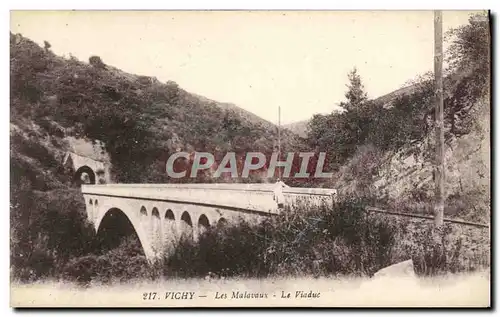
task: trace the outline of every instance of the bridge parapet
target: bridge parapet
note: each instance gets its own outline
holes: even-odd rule
[[[215,186],[205,186],[177,185],[149,184],[109,184],[105,185],[85,185],[81,187],[84,194],[93,194],[103,196],[167,201],[193,205],[211,206],[226,209],[244,209],[252,211],[275,213],[277,212],[271,191],[255,190],[245,190],[234,188]]]
[[[94,194],[102,196],[106,196],[152,200],[160,200],[176,202],[188,204],[207,205],[223,208],[234,209],[243,209],[247,210],[274,214],[278,213],[277,203],[274,199],[274,184],[106,184],[104,185],[86,185],[82,186],[82,190],[83,194]],[[327,202],[332,200],[336,194],[336,190],[332,189],[310,188],[293,188],[290,187],[282,189],[286,204],[293,204],[302,200],[313,204],[318,203],[323,201]]]
[[[336,189],[314,188],[299,188],[287,187],[289,188],[284,188],[283,192],[285,199],[285,205],[293,205],[302,202],[306,204],[318,205],[322,203],[330,204],[334,201],[337,194]]]

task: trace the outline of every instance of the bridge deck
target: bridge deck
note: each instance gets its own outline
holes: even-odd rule
[[[224,208],[234,208],[260,212],[277,213],[277,205],[274,199],[273,200],[275,184],[107,184],[103,185],[83,185],[82,190],[83,194],[89,194],[101,196],[131,198],[165,201],[170,201],[189,204],[209,205]],[[292,204],[303,198],[310,203],[316,203],[323,200],[331,200],[337,191],[333,189],[311,188],[295,188],[290,187],[282,189],[285,197],[286,204]]]

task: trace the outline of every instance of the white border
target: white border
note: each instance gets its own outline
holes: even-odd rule
[[[66,9],[133,10],[142,9],[153,10],[151,9],[175,10],[201,10],[205,9],[214,10],[220,9],[229,10],[237,9],[242,10],[325,10],[426,10],[436,9],[449,10],[467,10],[493,8],[494,0],[469,1],[462,0],[450,1],[434,1],[430,0],[412,1],[395,1],[381,0],[377,1],[363,0],[357,0],[341,2],[335,2],[324,0],[313,0],[303,1],[291,0],[287,1],[267,0],[245,0],[241,1],[213,0],[209,2],[200,0],[186,0],[175,2],[154,1],[154,0],[109,2],[94,0],[90,0],[78,3],[71,3],[64,1],[23,1],[10,1],[9,9],[45,9],[43,10]]]
[[[105,2],[101,0],[89,0],[78,3],[71,3],[67,1],[52,1],[48,0],[40,1],[9,1],[1,1],[0,7],[2,7],[0,19],[2,26],[7,26],[1,33],[2,44],[6,47],[1,51],[2,71],[2,83],[1,88],[3,104],[0,108],[0,119],[5,120],[4,133],[0,134],[1,147],[5,149],[1,156],[3,169],[8,175],[9,158],[7,150],[9,144],[9,140],[7,131],[9,114],[9,78],[8,49],[9,10],[19,10],[38,9],[45,10],[68,9],[94,9],[103,10],[118,9],[122,10],[143,9],[153,9],[186,10],[207,9],[270,10],[277,9],[292,10],[296,9],[309,10],[404,10],[429,10],[433,9],[456,10],[491,9],[493,15],[497,15],[499,0],[449,1],[424,0],[416,1],[398,1],[380,0],[376,1],[364,0],[339,2],[315,0],[299,1],[256,0],[232,1],[212,1],[208,2],[201,0],[182,0],[174,3],[170,2],[145,0],[137,1],[121,1]],[[7,314],[12,315],[16,312],[9,308],[9,294],[10,290],[9,277],[9,231],[9,176],[5,175],[2,182],[1,199],[5,207],[3,208],[4,218],[1,222],[4,236],[1,243],[2,265],[0,269],[0,281],[2,304],[2,308],[8,310]],[[271,315],[293,313],[293,310],[284,312],[273,311],[269,312],[256,311],[251,313]],[[221,311],[203,311],[186,311],[185,313],[221,314]],[[350,315],[361,315],[368,311],[347,312]],[[437,312],[421,311],[427,316],[437,314]],[[500,122],[499,110],[495,110],[495,119]],[[494,131],[496,146],[500,142],[496,131]],[[498,91],[498,82],[495,82],[492,92]],[[494,35],[498,32],[498,21],[495,22]],[[387,315],[387,311],[378,311],[373,313]],[[183,313],[176,311],[167,311],[174,315]],[[24,312],[28,315],[38,314],[41,312]],[[495,219],[495,225],[498,230],[498,214]],[[112,312],[108,311],[107,314],[122,314],[123,312]],[[100,317],[105,312],[93,312]],[[331,311],[335,314],[342,314],[346,312]],[[497,50],[494,48],[495,56],[491,56],[496,60]],[[455,314],[455,312],[440,312],[446,314]],[[66,312],[60,314],[67,315],[74,312]],[[495,66],[494,77],[498,71]],[[295,311],[299,313],[307,313],[304,311]],[[497,255],[493,261],[497,263]],[[240,310],[240,314],[248,314]],[[497,284],[497,279],[491,283]],[[137,317],[142,313],[136,312]],[[495,188],[495,197],[498,192]],[[229,314],[234,313],[228,310]],[[491,107],[496,108],[496,104]]]

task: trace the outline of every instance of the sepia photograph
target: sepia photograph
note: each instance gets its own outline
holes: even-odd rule
[[[10,15],[10,235],[9,250],[10,306],[15,308],[142,307],[146,308],[257,307],[359,308],[454,307],[491,308],[491,82],[492,18],[489,11],[243,11],[96,10],[40,11],[11,10]]]

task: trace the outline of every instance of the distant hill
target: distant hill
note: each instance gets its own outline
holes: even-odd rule
[[[215,101],[203,96],[198,95],[194,93],[190,93],[194,96],[198,97],[201,102],[208,104],[213,104],[222,109],[230,111],[235,113],[243,119],[256,125],[260,125],[267,129],[276,129],[276,125],[271,122],[264,119],[258,116],[253,113],[242,108],[232,103]]]
[[[309,120],[301,120],[303,121],[299,121],[283,125],[283,127],[300,136],[304,138],[307,137],[307,126],[309,122]]]

